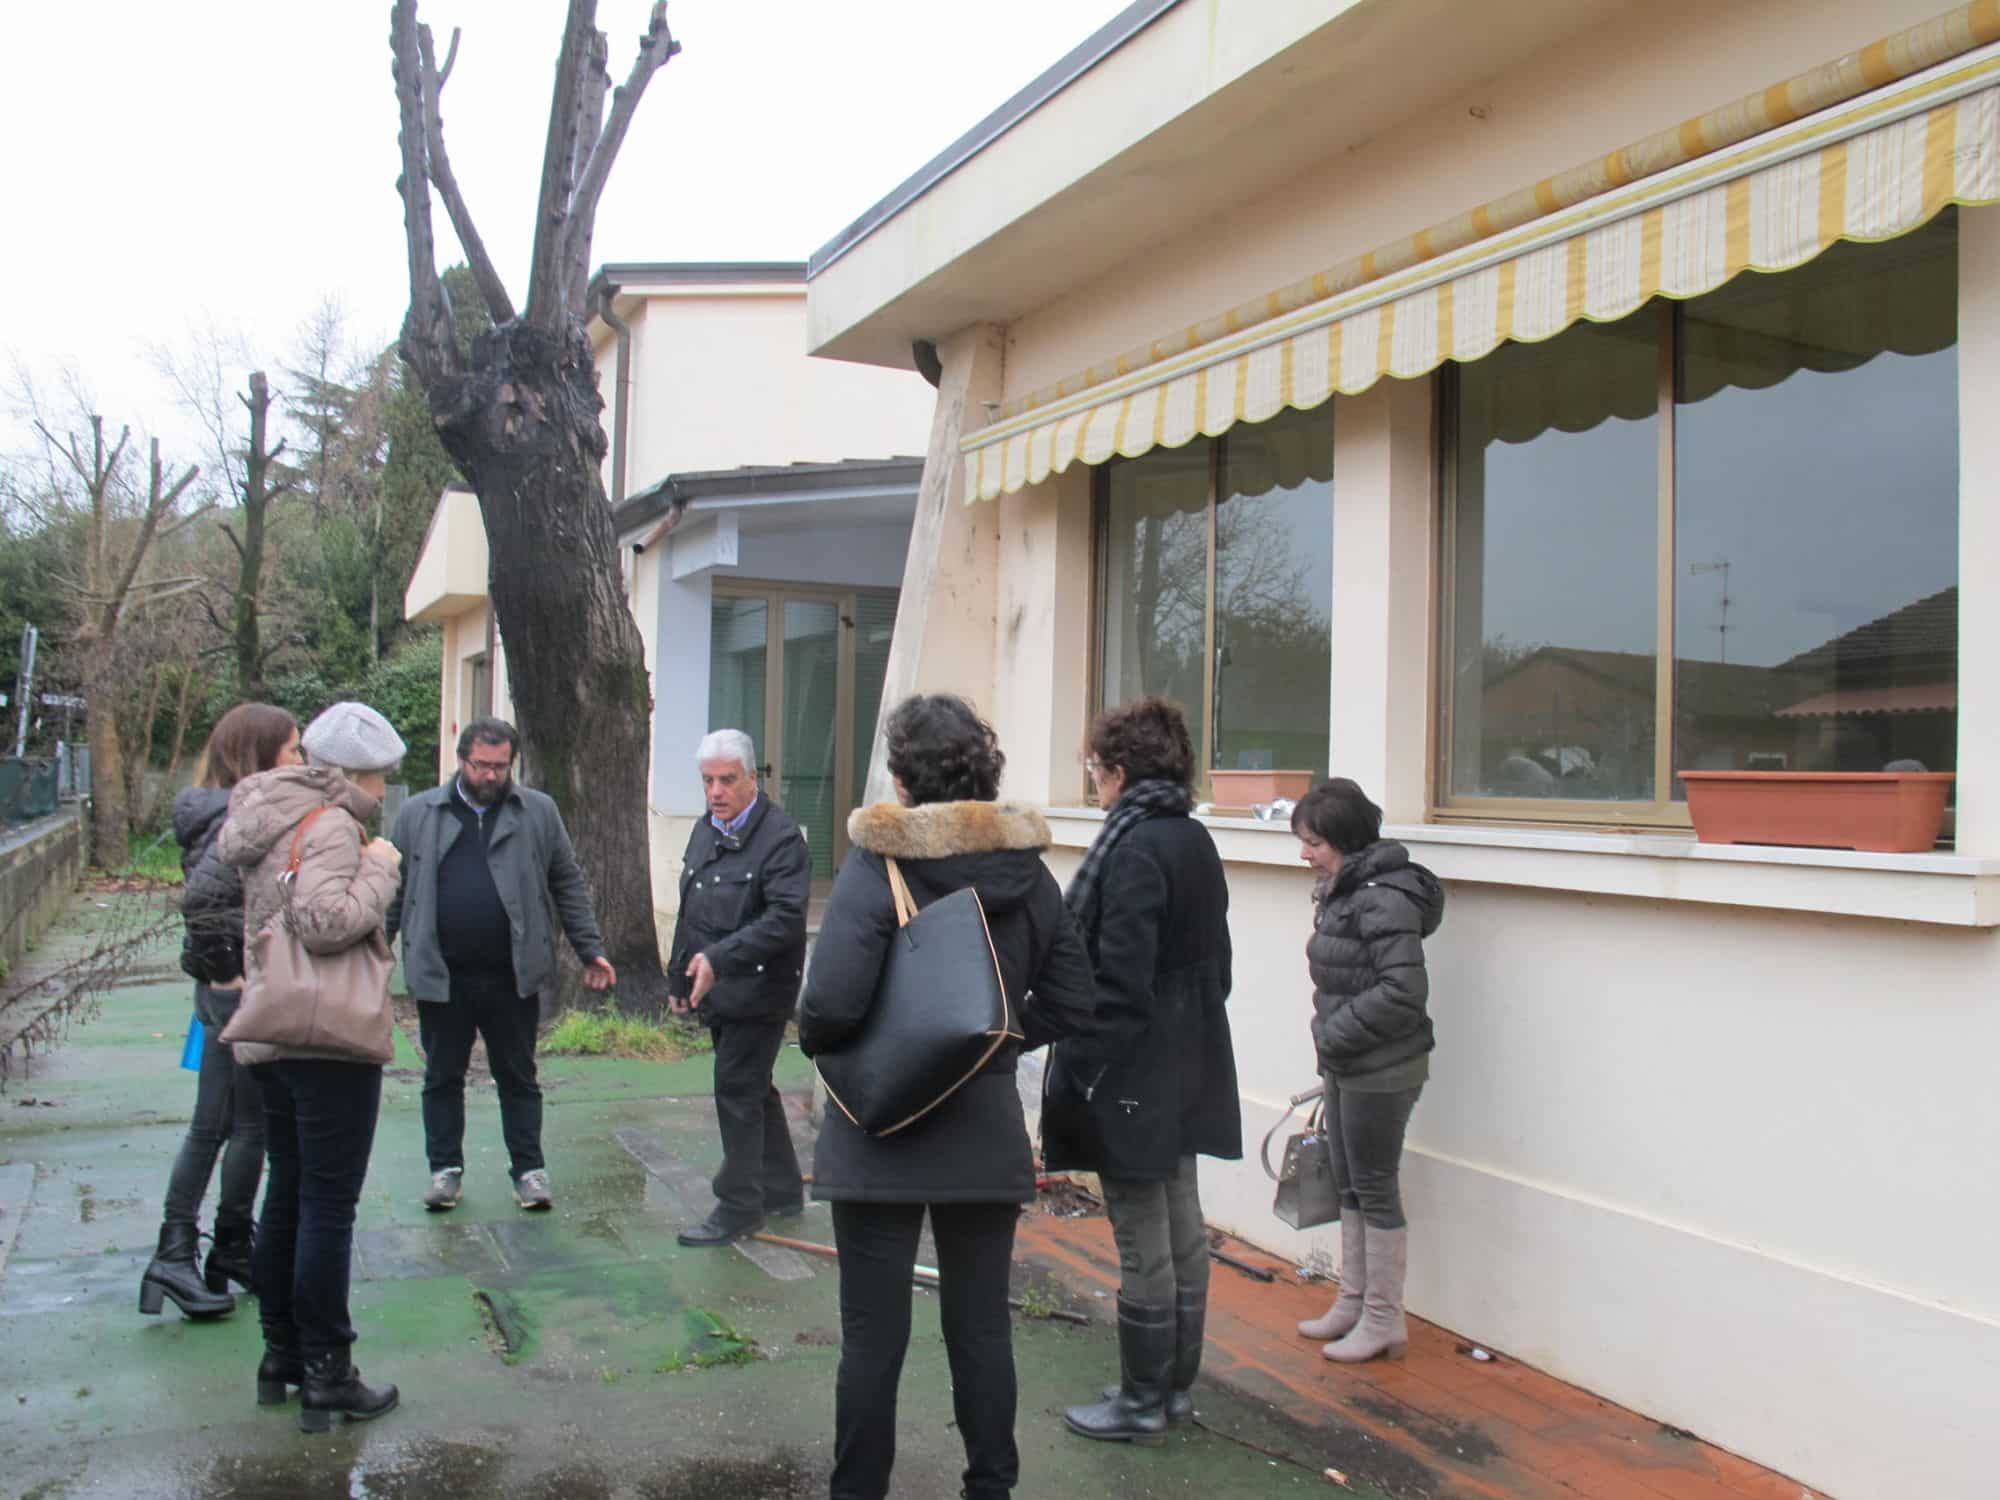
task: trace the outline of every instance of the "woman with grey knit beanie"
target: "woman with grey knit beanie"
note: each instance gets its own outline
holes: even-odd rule
[[[268,1180],[256,1241],[254,1271],[266,1349],[256,1377],[259,1404],[282,1404],[288,1384],[301,1387],[300,1427],[307,1432],[326,1431],[336,1416],[366,1421],[395,1407],[398,1389],[364,1385],[348,1354],[356,1336],[347,1312],[353,1227],[379,1112],[383,1068],[377,1061],[321,1050],[239,1041],[235,1053],[256,1075],[265,1108]],[[373,939],[399,886],[399,855],[390,841],[365,832],[407,747],[383,715],[363,704],[343,701],[323,711],[306,729],[299,742],[308,763],[253,775],[237,784],[217,846],[222,859],[243,869],[245,934],[284,921],[314,959],[328,958]],[[246,991],[259,983],[258,944],[246,945]]]

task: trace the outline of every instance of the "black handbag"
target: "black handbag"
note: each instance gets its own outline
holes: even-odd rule
[[[818,1071],[833,1105],[858,1128],[875,1137],[889,1137],[915,1124],[961,1089],[1009,1042],[1023,1039],[1007,997],[982,904],[974,888],[962,888],[917,911],[895,858],[884,859],[899,926],[892,937],[869,1012],[852,1043],[817,1058]]]
[[[1277,1184],[1273,1207],[1274,1215],[1297,1230],[1337,1221],[1340,1215],[1339,1191],[1335,1182],[1322,1128],[1323,1088],[1316,1086],[1291,1098],[1288,1109],[1265,1136],[1261,1153],[1264,1170]],[[1272,1170],[1269,1152],[1272,1139],[1301,1103],[1315,1101],[1305,1121],[1305,1130],[1288,1137],[1279,1170]]]

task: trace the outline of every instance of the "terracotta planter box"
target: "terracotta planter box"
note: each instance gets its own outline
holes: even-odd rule
[[[1698,840],[1711,843],[1749,843],[1854,849],[1875,852],[1919,852],[1931,850],[1938,838],[1953,773],[1880,773],[1712,772],[1681,772]]]
[[[1213,770],[1209,773],[1211,786],[1210,801],[1217,806],[1246,808],[1284,798],[1296,801],[1310,789],[1314,781],[1314,773],[1306,770]]]

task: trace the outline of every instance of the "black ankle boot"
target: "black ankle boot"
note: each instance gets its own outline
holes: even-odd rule
[[[197,1263],[197,1235],[193,1225],[162,1225],[156,1253],[143,1274],[138,1309],[149,1316],[161,1313],[164,1299],[171,1298],[186,1317],[197,1319],[216,1318],[234,1311],[235,1301],[227,1292],[215,1293],[205,1286]]]
[[[1176,1352],[1176,1323],[1174,1309],[1166,1304],[1129,1302],[1122,1296],[1118,1299],[1121,1384],[1118,1393],[1099,1403],[1068,1408],[1064,1422],[1074,1433],[1098,1440],[1155,1443],[1163,1440],[1168,1427],[1167,1403]]]
[[[254,1234],[250,1225],[225,1227],[218,1224],[204,1268],[204,1280],[209,1291],[220,1294],[228,1291],[230,1281],[234,1281],[246,1292],[253,1291]]]
[[[372,1420],[396,1408],[400,1394],[393,1384],[374,1389],[364,1384],[345,1349],[311,1355],[305,1362],[299,1422],[302,1432],[321,1433],[328,1431],[336,1414],[350,1421]]]
[[[255,1374],[258,1405],[277,1405],[286,1402],[288,1386],[302,1387],[305,1380],[304,1363],[296,1332],[278,1331],[267,1327],[264,1334],[265,1352]]]

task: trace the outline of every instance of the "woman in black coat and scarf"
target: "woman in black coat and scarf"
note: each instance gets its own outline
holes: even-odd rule
[[[1428,1076],[1434,1033],[1427,1009],[1428,980],[1422,944],[1441,924],[1445,892],[1432,872],[1410,860],[1404,844],[1379,837],[1382,812],[1351,779],[1337,778],[1316,786],[1295,807],[1291,826],[1301,842],[1301,857],[1321,876],[1315,887],[1315,931],[1306,949],[1316,1008],[1311,1029],[1324,1086],[1323,1126],[1333,1178],[1340,1191],[1342,1252],[1338,1297],[1322,1317],[1298,1324],[1301,1336],[1324,1341],[1322,1354],[1336,1363],[1405,1356],[1408,1339],[1403,1300],[1408,1238],[1398,1179],[1405,1129]]]
[[[1020,1208],[1035,1196],[1034,1165],[1014,1075],[1019,1046],[1008,1044],[978,1073],[916,1124],[883,1138],[866,1134],[829,1101],[816,1145],[812,1194],[830,1203],[839,1257],[842,1347],[837,1383],[833,1500],[882,1500],[894,1460],[897,1389],[910,1331],[913,1265],[927,1210],[938,1257],[941,1322],[952,1374],[954,1410],[967,1453],[963,1495],[1004,1497],[1018,1481],[1019,1461],[1013,1434],[1016,1390],[1007,1299],[1013,1239]],[[884,859],[894,858],[918,908],[970,886],[981,899],[1006,995],[1030,1048],[1089,1026],[1092,1000],[1089,965],[1042,854],[1050,840],[1045,821],[1032,807],[995,801],[1004,759],[992,731],[961,698],[924,694],[901,703],[885,723],[887,759],[900,802],[859,809],[848,822],[853,849],[838,872],[814,951],[799,1011],[800,1047],[811,1057],[837,1051],[855,1038],[868,1017],[897,920]]]
[[[1093,963],[1099,1020],[1091,1035],[1055,1047],[1045,1091],[1043,1138],[1046,1165],[1098,1172],[1122,1266],[1118,1304],[1121,1380],[1099,1403],[1069,1408],[1065,1420],[1073,1431],[1094,1439],[1159,1441],[1170,1423],[1192,1415],[1190,1387],[1200,1366],[1210,1268],[1195,1156],[1241,1157],[1240,1104],[1226,1002],[1232,983],[1224,868],[1207,829],[1190,816],[1194,757],[1182,710],[1164,698],[1150,697],[1101,713],[1090,732],[1086,763],[1108,817],[1066,893]]]
[[[176,796],[172,812],[184,876],[182,969],[195,980],[194,1008],[204,1030],[193,1115],[170,1176],[156,1253],[142,1276],[140,1311],[156,1315],[169,1297],[186,1317],[216,1317],[234,1310],[229,1281],[249,1289],[252,1281],[253,1220],[266,1151],[261,1100],[254,1078],[219,1039],[241,1000],[244,966],[243,893],[239,871],[221,861],[215,847],[235,783],[255,773],[300,762],[299,725],[289,713],[270,704],[244,703],[232,708],[217,721],[197,764],[195,783]],[[204,1271],[198,1260],[198,1212],[219,1155],[223,1163],[213,1241]]]

